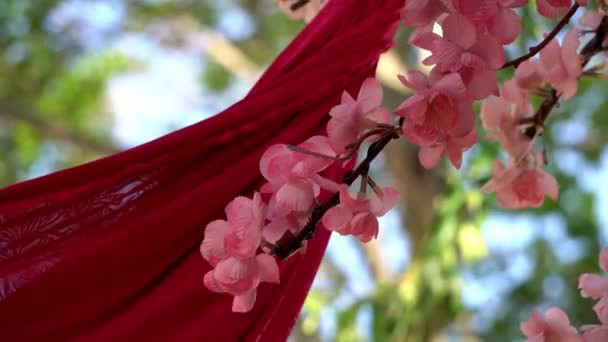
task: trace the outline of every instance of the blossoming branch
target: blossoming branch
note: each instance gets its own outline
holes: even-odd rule
[[[583,0],[572,4],[570,0],[537,0],[538,13],[546,17],[559,20],[554,29],[525,55],[509,62],[505,61],[505,46],[514,42],[520,34],[521,20],[516,10],[526,5],[528,0],[408,0],[402,14],[406,26],[414,27],[410,43],[431,53],[422,63],[433,67],[428,75],[414,69],[397,77],[413,94],[392,111],[382,107],[383,89],[373,78],[364,81],[357,96],[344,92],[340,102],[330,112],[325,136],[314,136],[297,146],[277,145],[269,147],[260,160],[260,172],[267,182],[250,198],[238,197],[226,207],[226,220],[212,221],[206,228],[200,254],[215,268],[204,275],[204,283],[209,290],[234,296],[232,311],[247,312],[254,306],[257,288],[261,282],[280,282],[277,256],[281,260],[297,252],[305,254],[307,241],[312,237],[318,225],[342,235],[353,235],[364,243],[376,238],[379,230],[378,219],[398,202],[399,194],[395,188],[379,186],[369,175],[369,166],[388,143],[401,137],[419,147],[419,161],[424,168],[433,169],[445,155],[453,167],[460,168],[463,153],[477,143],[473,102],[483,101],[480,117],[488,139],[498,143],[506,155],[506,161],[495,161],[491,180],[480,189],[485,193],[496,192],[499,204],[511,209],[541,206],[546,196],[557,200],[558,184],[554,177],[543,169],[547,161],[535,142],[541,139],[547,118],[560,99],[569,99],[577,93],[579,77],[599,75],[596,70],[585,70],[592,58],[606,50],[608,20],[602,11],[587,11],[580,22],[584,29],[571,29],[559,44],[557,38],[580,7],[588,4]],[[311,1],[278,0],[281,9],[293,18],[311,20],[328,1]],[[335,163],[352,164],[364,142],[370,143],[363,160],[338,184],[323,176],[323,172]],[[498,85],[497,70],[516,67],[513,79]],[[586,34],[593,37],[579,50],[580,37]],[[333,193],[329,200],[319,203],[321,191]],[[544,100],[535,110],[530,99],[538,96]],[[443,34],[432,31],[438,24]],[[350,189],[358,181],[357,191]]]

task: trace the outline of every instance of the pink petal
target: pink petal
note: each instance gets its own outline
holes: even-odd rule
[[[488,130],[495,130],[500,129],[503,123],[510,121],[511,104],[501,97],[489,96],[482,104],[481,111],[480,115],[483,127]]]
[[[433,89],[445,94],[447,94],[452,98],[457,99],[461,99],[465,97],[467,93],[466,87],[461,77],[458,73],[452,73],[443,76],[442,78],[437,81],[433,83]]]
[[[349,210],[354,213],[369,210],[370,200],[366,198],[359,198],[357,193],[350,193],[348,186],[343,183],[340,187],[340,204]]]
[[[216,281],[213,274],[214,272],[213,270],[209,270],[205,275],[203,279],[203,282],[206,288],[213,292],[219,293],[223,293],[225,292],[223,287],[219,284]]]
[[[490,31],[494,36],[498,38],[501,43],[506,45],[511,43],[519,36],[521,25],[521,20],[518,14],[514,11],[510,9],[501,9],[498,13],[494,19]]]
[[[434,42],[437,40],[443,39],[438,35],[429,30],[422,28],[418,28],[413,31],[410,37],[408,42],[413,45],[425,50],[432,50]],[[431,28],[432,30],[432,25]]]
[[[536,2],[538,11],[541,15],[551,19],[555,19],[563,17],[567,13],[569,9],[569,5],[570,1],[568,0],[566,6],[555,6],[551,4],[551,0],[537,0]]]
[[[314,174],[310,179],[317,184],[323,189],[332,192],[338,192],[339,190],[339,184],[331,180],[321,176],[317,174]]]
[[[243,294],[236,296],[233,301],[232,308],[232,312],[244,313],[249,312],[253,307],[255,303],[257,290],[255,288]]]
[[[475,70],[468,68],[464,68],[459,71],[459,73],[465,81],[468,93],[474,99],[482,100],[491,94],[498,95],[497,80],[496,72],[491,70]]]
[[[603,296],[608,295],[608,280],[596,274],[582,274],[579,278],[578,286],[580,290],[582,297],[587,298],[599,299]]]
[[[252,270],[251,266],[251,262],[247,260],[244,261],[233,258],[230,258],[219,262],[214,271],[214,277],[217,282],[228,284],[232,284],[248,277]]]
[[[263,177],[270,182],[281,182],[285,180],[286,175],[288,175],[290,170],[293,166],[292,153],[284,144],[278,144],[269,147],[262,156],[260,160],[260,171]]]
[[[561,48],[554,37],[539,53],[540,57],[540,61],[544,69],[545,70],[549,70],[562,67],[562,63]]]
[[[599,264],[601,268],[603,271],[608,273],[608,247],[605,247],[604,249],[603,247],[599,255]]]
[[[580,30],[575,28],[569,31],[564,38],[562,46],[562,56],[564,65],[567,71],[569,76],[574,77],[579,77],[582,73],[582,57],[578,54],[579,40],[581,34]]]
[[[593,306],[593,310],[595,311],[598,318],[604,325],[608,325],[608,296],[603,296],[598,303],[597,303]]]
[[[226,235],[229,230],[229,226],[227,222],[223,220],[217,220],[209,223],[205,229],[205,237],[200,246],[201,255],[213,266],[214,266],[220,261],[229,257],[227,252],[224,247],[224,240]]]
[[[602,20],[603,16],[603,14],[597,11],[592,10],[588,10],[583,13],[584,14],[580,17],[579,22],[583,27],[591,29],[596,29],[600,24]]]
[[[346,145],[347,146],[356,142],[358,138],[359,131],[358,122],[355,120],[340,120],[332,117],[329,121],[326,127],[330,145],[335,152],[340,154],[347,151]]]
[[[351,223],[352,231],[361,242],[368,242],[372,239],[377,237],[379,225],[376,216],[369,212],[363,212],[355,215],[353,218]]]
[[[276,283],[280,283],[279,269],[278,265],[274,257],[267,254],[258,254],[256,257],[256,262],[257,260],[261,280],[265,282]]]
[[[477,39],[476,29],[472,22],[466,17],[457,13],[453,13],[444,20],[442,24],[443,34],[445,38],[454,43],[463,50],[467,50],[473,46]]]
[[[537,335],[542,333],[544,329],[544,318],[538,310],[534,310],[527,321],[520,323],[520,328],[524,334],[526,336],[530,338]]]
[[[546,172],[541,170],[540,187],[542,192],[554,200],[557,200],[559,191],[559,185],[556,179],[551,175]]]
[[[267,241],[271,243],[275,243],[282,238],[289,228],[289,223],[285,220],[278,219],[274,219],[268,224],[263,228],[262,233],[263,238]]]
[[[461,58],[463,51],[461,48],[445,39],[438,39],[433,42],[432,55],[423,60],[423,64],[428,66],[432,65],[436,65],[436,68],[441,72],[457,72],[462,66]]]
[[[452,143],[448,143],[445,147],[446,154],[451,163],[456,169],[460,169],[462,162],[462,157],[463,151],[459,145]]]
[[[396,115],[408,118],[411,121],[418,123],[422,123],[425,117],[427,110],[428,105],[427,100],[424,96],[416,95],[410,97],[400,104],[395,111],[395,115]]]
[[[417,70],[409,70],[407,73],[407,78],[402,75],[397,75],[402,84],[407,88],[411,89],[415,91],[421,91],[426,89],[429,87],[428,80],[427,76],[421,72]]]
[[[381,189],[383,197],[381,198],[374,194],[370,201],[370,211],[378,217],[382,216],[396,205],[399,200],[400,196],[399,192],[396,188],[390,187],[385,187]]]
[[[419,160],[421,164],[425,169],[429,170],[434,168],[439,162],[444,152],[444,147],[441,145],[436,145],[434,146],[427,146],[421,147],[418,154]]]
[[[352,212],[343,206],[340,205],[335,207],[331,208],[326,212],[322,218],[322,223],[325,228],[338,232],[342,232],[349,228],[348,227],[352,218]]]
[[[285,209],[296,211],[307,211],[312,207],[314,200],[314,192],[311,183],[301,182],[296,183],[286,183],[276,192],[276,200]]]
[[[383,91],[382,87],[375,79],[370,77],[365,79],[360,89],[357,101],[361,103],[363,114],[373,110],[381,105],[382,100],[383,96]]]
[[[320,172],[332,165],[334,161],[330,159],[323,158],[294,151],[293,154],[294,158],[298,163],[302,163],[305,167],[305,170],[302,176],[309,177],[313,174]],[[326,136],[313,136],[297,146],[306,150],[330,156],[335,156],[336,154],[330,144],[329,138]]]
[[[502,45],[499,40],[492,36],[488,34],[483,34],[485,35],[480,35],[475,44],[470,50],[470,51],[481,57],[486,63],[486,67],[492,70],[496,70],[502,66],[505,62],[505,54],[504,49]]]

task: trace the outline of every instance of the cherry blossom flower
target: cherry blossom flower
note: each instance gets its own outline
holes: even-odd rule
[[[518,103],[511,102],[502,97],[490,96],[483,102],[480,114],[481,120],[484,128],[491,133],[487,137],[496,139],[504,150],[513,158],[518,159],[529,151],[531,140],[521,132],[520,123],[522,119],[533,117],[533,109],[531,104],[526,101]]]
[[[572,342],[583,341],[582,338],[574,327],[570,325],[570,322],[568,317],[564,311],[558,308],[551,308],[547,310],[545,317],[539,311],[535,310],[531,315],[527,321],[520,324],[521,329],[530,342],[549,342],[553,341]]]
[[[426,65],[435,65],[439,72],[458,72],[461,68],[466,67],[476,70],[495,70],[499,68],[504,64],[505,58],[504,50],[499,40],[489,34],[485,33],[479,32],[472,21],[463,15],[458,13],[452,13],[445,18],[441,24],[443,32],[443,37],[433,34],[422,35],[417,39],[416,44],[421,47],[430,50],[432,54],[422,62]]]
[[[566,34],[561,48],[555,39],[551,40],[544,49],[540,50],[540,61],[549,83],[566,99],[570,98],[575,95],[578,89],[578,78],[582,73],[582,58],[577,51],[579,44],[579,39],[581,31],[578,29],[573,29]]]
[[[260,194],[256,192],[253,199],[242,197],[238,197],[228,204],[225,210],[228,221],[221,220],[217,220],[208,224],[205,230],[205,237],[201,244],[200,249],[202,255],[212,266],[216,266],[222,260],[232,257],[242,260],[254,257],[261,241],[262,228],[264,224],[266,207],[262,201]]]
[[[583,332],[583,342],[603,342],[608,341],[608,325],[584,325],[580,327]]]
[[[604,296],[608,294],[608,279],[604,278],[599,275],[595,274],[582,274],[579,279],[579,288],[581,291],[581,297],[588,298],[599,299]],[[599,255],[598,262],[601,268],[604,272],[608,273],[608,247],[602,249]]]
[[[530,96],[543,86],[546,82],[544,73],[539,61],[537,60],[526,60],[519,65],[515,71],[514,77],[504,83],[501,89],[501,96],[507,100],[514,103],[518,106],[520,111],[525,111],[530,105]]]
[[[498,39],[503,44],[508,44],[514,41],[520,32],[521,22],[519,15],[512,9],[522,7],[527,4],[528,0],[455,0],[455,6],[459,12],[468,18],[479,28],[487,29],[490,34]]]
[[[477,139],[474,133],[474,116],[470,101],[460,75],[456,73],[441,76],[436,74],[430,78],[417,71],[409,71],[407,77],[399,76],[400,80],[405,86],[413,91],[414,95],[405,101],[396,109],[395,114],[404,117],[403,134],[405,139],[422,147],[419,154],[421,163],[425,168],[434,168],[445,151],[449,157],[455,167],[460,167],[462,152],[472,146]]]
[[[406,26],[424,26],[432,23],[442,14],[452,8],[451,0],[411,0],[406,2],[402,14],[402,18],[403,18]]]
[[[375,193],[369,198],[361,198],[362,194],[356,194],[350,193],[347,186],[344,183],[340,188],[340,204],[328,210],[322,218],[322,223],[326,228],[337,232],[342,235],[353,235],[363,242],[368,242],[372,239],[377,237],[378,231],[378,222],[377,217],[381,217],[396,204],[399,198],[399,191],[390,187],[381,188],[382,198],[378,197]]]
[[[315,198],[319,193],[321,187],[331,190],[337,190],[337,184],[317,174],[333,164],[332,160],[327,159],[291,150],[286,145],[278,144],[268,148],[260,160],[260,172],[270,182],[262,187],[261,191],[267,193],[275,193],[277,202],[287,210],[306,211],[312,207]],[[328,137],[314,136],[298,146],[303,149],[326,155],[335,155],[334,151],[329,145]]]
[[[342,95],[341,103],[330,110],[330,114],[331,118],[327,125],[327,130],[330,146],[338,153],[343,153],[347,151],[346,146],[356,142],[359,136],[368,130],[376,127],[377,123],[389,123],[389,111],[380,106],[382,101],[383,93],[381,85],[373,78],[367,78],[362,84],[356,101],[348,92],[344,91]]]
[[[235,296],[232,307],[232,311],[237,312],[247,312],[251,310],[255,302],[257,288],[261,281],[275,283],[279,283],[279,270],[275,259],[271,256],[267,254],[258,254],[257,256],[243,260],[232,258],[225,259],[218,263],[214,269],[206,273],[204,277],[204,285],[211,291],[221,293],[226,293]]]
[[[544,197],[548,196],[554,200],[557,200],[558,194],[558,184],[555,178],[543,170],[540,166],[542,163],[542,157],[540,153],[534,158],[530,155],[525,158],[519,165],[512,162],[508,168],[503,165],[501,161],[495,161],[492,174],[492,178],[480,189],[482,193],[487,193],[496,192],[498,201],[500,205],[507,209],[518,209],[530,207],[538,207],[542,205],[544,201]]]

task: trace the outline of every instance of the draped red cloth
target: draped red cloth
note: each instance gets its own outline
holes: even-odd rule
[[[119,154],[0,190],[0,341],[58,340],[111,341],[125,340],[228,341],[285,341],[294,324],[317,270],[329,237],[328,231],[320,228],[310,243],[306,254],[295,256],[280,264],[281,280],[280,285],[262,284],[254,309],[246,314],[231,313],[231,296],[209,292],[202,284],[202,277],[210,267],[198,252],[207,222],[224,217],[224,206],[237,195],[250,195],[262,182],[257,162],[267,146],[277,143],[298,143],[315,134],[324,134],[328,110],[338,103],[343,89],[356,93],[364,78],[373,75],[378,56],[391,45],[403,0],[332,0],[319,15],[283,52],[244,99],[217,116]],[[345,170],[334,168],[328,171],[328,177],[339,180]]]

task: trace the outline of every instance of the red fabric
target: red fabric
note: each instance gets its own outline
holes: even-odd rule
[[[231,313],[231,296],[211,293],[203,287],[202,279],[209,266],[201,257],[198,248],[207,222],[224,217],[223,207],[238,194],[250,195],[261,181],[257,163],[266,146],[276,143],[298,143],[315,134],[324,133],[328,110],[338,102],[342,91],[356,92],[364,78],[372,75],[379,55],[390,46],[403,0],[334,0],[294,41],[270,67],[250,93],[241,101],[217,116],[119,154],[0,190],[0,341],[57,340],[115,341],[141,338],[145,340],[212,341],[284,341],[294,324],[321,260],[329,237],[327,230],[320,229],[310,244],[306,255],[291,258],[281,264],[281,285],[261,285],[254,310],[247,314]],[[331,169],[329,176],[339,180],[345,170]]]

